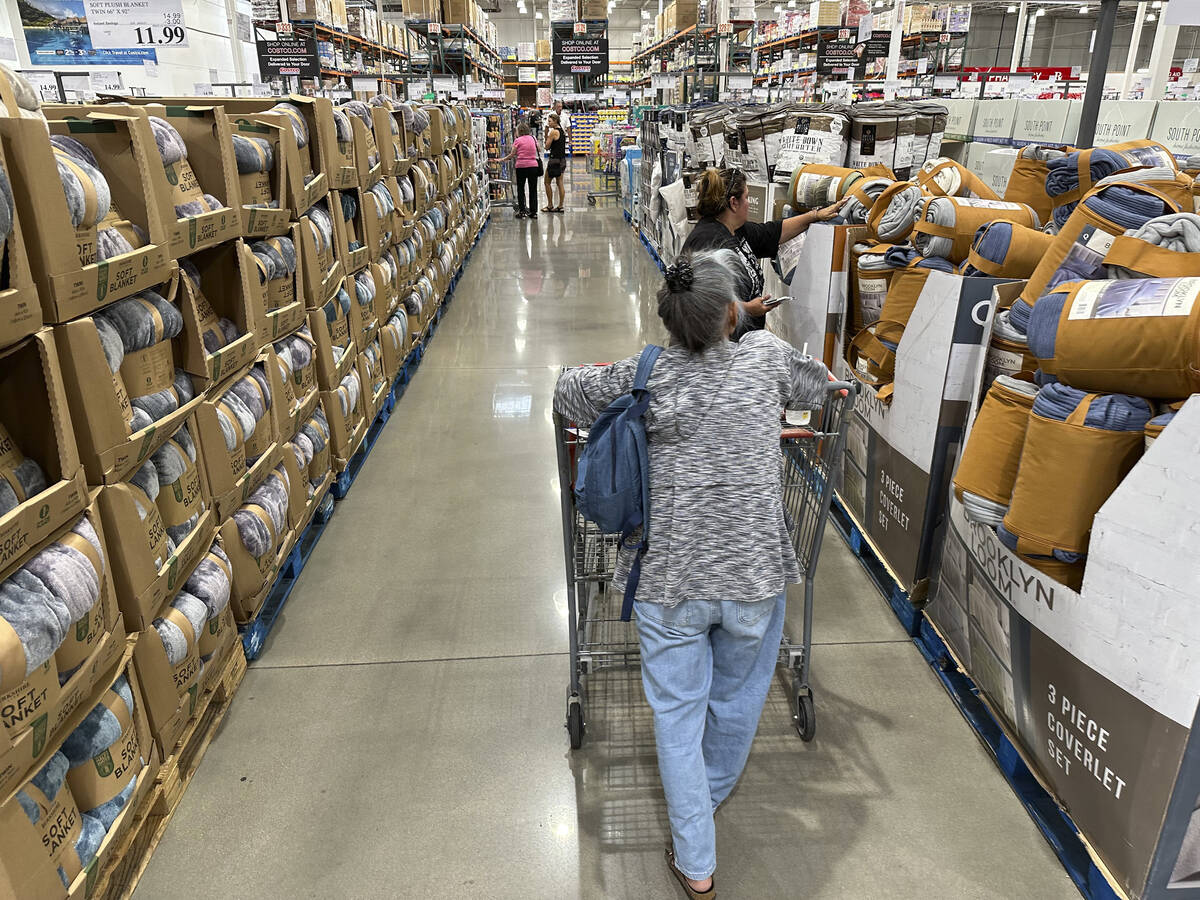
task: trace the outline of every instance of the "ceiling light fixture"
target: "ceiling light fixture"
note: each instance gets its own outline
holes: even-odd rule
[[[641,12],[641,18],[644,20],[649,20],[651,17],[647,10],[643,9]]]
[[[543,15],[541,11],[537,11],[535,14],[535,19],[539,20],[543,19]]]
[[[1155,0],[1151,5],[1153,9],[1161,9],[1163,5],[1161,0]]]
[[[1006,13],[1012,14],[1018,11],[1018,7],[1014,5],[1007,6]]]
[[[1045,15],[1045,8],[1039,8],[1035,13],[1035,17],[1040,17]]]
[[[1145,20],[1151,22],[1155,21],[1157,17],[1155,13],[1151,12],[1146,15]]]
[[[1089,14],[1089,6],[1084,5],[1079,8],[1079,14]]]
[[[774,12],[779,13],[783,12],[782,11],[782,7],[779,3],[774,6]]]

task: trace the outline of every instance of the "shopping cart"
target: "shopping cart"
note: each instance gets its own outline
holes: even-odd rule
[[[566,724],[572,749],[581,747],[586,726],[586,677],[601,667],[638,664],[639,649],[633,622],[621,622],[622,593],[610,588],[620,540],[619,535],[602,533],[596,524],[585,519],[574,505],[573,486],[577,463],[587,440],[587,430],[553,414],[561,500],[567,589],[570,674]],[[780,647],[779,665],[789,670],[794,725],[803,741],[810,741],[816,732],[813,694],[809,681],[814,577],[835,483],[840,473],[847,426],[858,389],[847,382],[830,382],[824,404],[800,415],[789,411],[788,420],[802,422],[800,426],[784,424],[781,430],[784,513],[803,577],[804,591],[803,630],[798,643],[785,634]]]

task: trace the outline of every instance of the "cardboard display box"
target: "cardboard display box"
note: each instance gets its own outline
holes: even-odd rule
[[[301,473],[292,443],[284,443],[281,465],[288,477],[288,528],[295,535],[299,535],[306,521],[308,498],[308,488],[307,471]]]
[[[384,175],[381,149],[376,139],[374,127],[369,127],[358,116],[349,114],[354,136],[354,151],[358,173],[357,186],[362,190],[368,189]],[[373,157],[374,165],[370,164]]]
[[[946,107],[948,111],[944,134],[946,139],[958,139],[964,141],[972,140],[976,111],[976,101],[972,99],[945,99],[937,101]]]
[[[352,190],[348,193],[353,197],[356,207],[354,216],[348,220],[344,218],[342,202],[342,192],[334,191],[330,193],[329,202],[333,214],[336,258],[342,261],[344,270],[348,274],[353,274],[366,266],[370,258],[366,242],[365,213],[360,191]],[[357,245],[354,249],[350,249],[352,245]]]
[[[382,322],[380,313],[386,300],[385,292],[386,288],[386,280],[378,264],[373,264],[359,274],[368,277],[375,290],[374,298],[369,304],[363,305],[358,303],[357,293],[351,295],[353,300],[358,307],[359,317],[359,328],[355,342],[359,348],[364,348],[369,345]]]
[[[124,117],[93,113],[71,122],[0,117],[0,139],[14,194],[23,242],[46,322],[62,322],[88,313],[101,306],[149,288],[168,279],[172,264],[168,231],[159,206],[154,200],[153,171],[162,169],[154,142],[134,121]],[[72,225],[46,128],[52,133],[69,135],[87,145],[102,162],[114,204],[122,216],[142,229],[151,243],[110,260],[96,261],[96,228],[76,230]],[[31,296],[24,290],[5,309],[8,334],[23,330],[28,313],[18,307]],[[79,117],[81,107],[71,107]]]
[[[143,129],[151,148],[156,148],[148,120],[151,115],[165,120],[178,131],[188,150],[186,159],[164,167],[156,151],[152,159],[160,164],[150,166],[150,195],[158,205],[160,218],[167,224],[171,254],[179,259],[242,234],[241,192],[233,151],[230,125],[224,107],[212,105],[163,105],[153,103],[143,106],[115,104],[94,108],[98,111],[129,116],[138,120],[134,128]],[[223,204],[219,209],[182,219],[176,215],[175,206],[197,199],[206,194],[213,196]],[[78,118],[80,107],[73,105],[51,105],[44,108],[49,118]]]
[[[299,234],[300,261],[298,272],[303,282],[301,286],[306,306],[310,309],[320,308],[335,292],[345,279],[346,271],[342,260],[338,255],[338,218],[331,215],[333,223],[333,238],[329,247],[323,251],[318,251],[313,229],[308,216],[301,218]],[[319,202],[328,212],[329,197]],[[331,195],[337,203],[336,195]]]
[[[190,278],[181,272],[179,297],[185,321],[182,366],[188,372],[216,384],[250,363],[257,351],[260,338],[259,333],[267,324],[258,308],[252,304],[246,287],[247,275],[243,258],[245,251],[241,238],[198,253],[189,258],[200,276],[200,287],[196,290]],[[237,339],[212,353],[207,353],[202,336],[210,329],[220,330],[217,324],[219,318],[227,318],[234,322],[241,334]]]
[[[850,269],[850,248],[867,234],[865,226],[829,225],[818,222],[810,227],[803,241],[790,241],[779,248],[778,262],[780,270],[790,277],[790,283],[785,283],[773,266],[763,266],[763,291],[774,297],[801,296],[804,300],[792,300],[781,304],[767,314],[767,328],[793,346],[808,349],[808,353],[832,368],[834,359],[841,353],[843,323],[848,316]]]
[[[1095,516],[1081,592],[1073,591],[1023,562],[1000,542],[993,528],[969,521],[955,497],[948,499],[946,535],[926,612],[1040,782],[1068,812],[1091,850],[1126,895],[1147,900],[1198,896],[1196,800],[1200,790],[1200,732],[1196,729],[1200,679],[1200,624],[1193,614],[1198,569],[1194,525],[1200,489],[1193,462],[1200,433],[1200,402],[1193,397],[1156,439]],[[978,365],[968,379],[979,385]]]
[[[382,350],[378,340],[374,340],[369,346],[371,354],[365,350],[359,354],[358,364],[365,400],[365,414],[368,420],[373,420],[382,408],[392,384],[384,374]]]
[[[1012,134],[1012,142],[1017,145],[1044,144],[1056,145],[1073,144],[1076,138],[1082,110],[1082,102],[1071,100],[1020,100],[1017,105]]]
[[[1001,280],[929,273],[898,347],[891,403],[880,402],[873,388],[864,381],[849,424],[840,497],[902,586],[911,593],[925,584],[936,550],[935,533],[946,502],[951,466],[978,383],[972,376],[985,359],[988,338],[983,325],[995,304],[993,289]],[[842,381],[862,381],[841,353],[834,361],[833,374]]]
[[[217,404],[238,379],[249,376],[251,365],[212,389],[196,410],[196,438],[204,464],[205,476],[219,522],[224,520],[262,480],[278,458],[277,442],[281,433],[282,412],[274,399],[284,395],[273,350],[266,349],[252,365],[262,365],[271,387],[272,401],[265,415],[259,420],[251,437],[231,452],[227,448],[217,415]]]
[[[380,342],[383,355],[383,362],[384,372],[389,381],[394,381],[398,375],[412,343],[406,317],[401,310],[399,314],[395,319],[391,319],[380,329]]]
[[[72,716],[72,730],[97,703],[120,674],[126,674],[135,699],[130,724],[111,755],[118,758],[116,766],[80,766],[70,772],[54,804],[40,816],[39,825],[32,825],[21,806],[10,794],[0,808],[0,856],[5,862],[0,868],[0,894],[13,897],[64,900],[84,900],[94,889],[97,874],[110,865],[133,825],[142,814],[162,762],[153,744],[142,700],[141,684],[131,663],[134,642],[122,639],[114,665],[110,666],[88,702]],[[61,832],[73,835],[78,830],[80,809],[89,809],[118,792],[134,778],[138,779],[132,795],[107,832],[92,862],[80,872],[77,857],[72,858],[74,839],[62,839]],[[46,747],[46,757],[57,751],[68,730]],[[70,886],[64,887],[58,873],[60,866],[69,874]],[[52,853],[47,850],[61,840],[58,849]],[[124,762],[127,757],[135,762],[132,766]]]
[[[229,121],[232,134],[265,140],[272,148],[274,164],[270,171],[238,175],[242,201],[243,236],[260,237],[277,235],[285,232],[292,218],[291,210],[287,207],[288,199],[287,145],[284,140],[284,131],[288,132],[294,148],[295,143],[290,124],[275,116],[268,117],[276,121],[252,121],[249,117],[231,115]],[[272,202],[277,204],[276,208],[269,207]]]
[[[255,324],[255,351],[302,326],[306,320],[305,291],[305,267],[301,258],[303,232],[309,231],[309,240],[313,239],[306,224],[293,223],[286,236],[292,240],[297,253],[297,271],[286,277],[263,282],[262,274],[250,246],[238,246],[237,252],[242,262],[243,291],[249,299],[249,304]]]
[[[125,416],[129,401],[124,388],[109,369],[95,326],[89,317],[54,327],[54,341],[59,353],[76,442],[89,484],[110,484],[125,480],[177,430],[201,401],[199,394],[176,410],[141,430],[131,434]],[[160,292],[168,301],[174,301],[177,290],[177,270],[167,288]],[[181,363],[184,357],[182,334],[171,343],[174,358]]]
[[[406,165],[406,153],[402,120],[396,117],[392,110],[381,106],[372,106],[371,111],[374,124],[374,133],[380,153],[381,174],[385,177],[395,175],[402,163]]]
[[[14,343],[34,333],[41,327],[43,320],[42,310],[26,249],[19,208],[14,207],[10,233],[0,246],[0,347]],[[3,141],[0,139],[0,167],[6,172],[13,172],[4,156]]]
[[[339,115],[346,115],[351,127],[350,131],[351,139],[343,141],[339,140],[334,118],[333,106],[330,104],[328,112],[328,140],[322,143],[322,152],[323,166],[329,181],[330,190],[344,190],[358,187],[360,178],[355,143],[353,137],[353,117],[339,110]]]
[[[1021,101],[1014,99],[1005,99],[1001,100],[976,100],[976,109],[973,139],[978,142],[1007,145],[1012,138],[1017,116],[1017,106]]]
[[[363,202],[364,242],[368,252],[368,258],[376,262],[393,242],[395,217],[394,211],[384,216],[379,215],[378,207],[370,192],[359,192]],[[382,179],[395,206],[399,198],[399,190],[393,177]]]
[[[329,323],[323,310],[309,310],[309,325],[316,347],[317,383],[322,391],[335,391],[341,380],[353,366],[357,348],[356,340],[363,330],[360,309],[354,294],[353,277],[348,277],[343,288],[351,297],[349,313]],[[334,345],[346,347],[340,359],[335,357],[333,349]]]
[[[1149,137],[1165,146],[1181,161],[1194,154],[1200,153],[1200,118],[1194,102],[1169,101],[1158,101]]]
[[[1132,140],[1145,139],[1149,137],[1157,105],[1154,100],[1101,100],[1095,134],[1095,147]]]
[[[81,514],[88,502],[86,483],[76,447],[57,351],[50,330],[43,330],[24,341],[0,352],[0,428],[0,457],[15,464],[17,455],[37,461],[45,476],[47,488],[22,502],[0,518],[0,570],[6,568],[13,558],[43,541],[45,537]]]
[[[294,532],[287,528],[281,533],[273,535],[274,541],[270,549],[261,557],[253,557],[243,545],[234,518],[229,518],[220,528],[221,544],[230,560],[233,576],[230,603],[236,621],[240,624],[248,623],[256,617],[277,576],[280,564],[284,561],[295,540]],[[266,516],[265,521],[270,522],[270,517]]]
[[[120,659],[125,643],[125,631],[118,608],[110,572],[107,565],[101,578],[99,596],[92,609],[51,657],[19,684],[0,691],[0,797],[7,801],[21,782],[40,769],[60,743],[91,709],[102,690],[98,684]],[[69,532],[77,520],[72,520],[24,553],[12,559],[4,578],[47,545]],[[93,497],[84,512],[97,532],[102,547],[107,547],[102,522]],[[74,673],[60,686],[60,671],[69,671],[74,666]],[[0,880],[3,876],[4,867],[0,867]]]
[[[368,425],[364,392],[360,389],[358,403],[343,416],[338,391],[321,391],[321,402],[326,414],[330,429],[330,442],[332,453],[334,470],[338,472],[343,471],[365,436]]]

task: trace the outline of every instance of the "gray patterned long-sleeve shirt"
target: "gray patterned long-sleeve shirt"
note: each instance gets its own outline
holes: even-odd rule
[[[787,584],[799,582],[801,574],[783,516],[780,420],[784,408],[802,408],[822,401],[828,379],[827,368],[767,331],[755,331],[735,343],[723,341],[697,355],[681,347],[666,348],[655,365],[648,385],[652,399],[646,416],[650,473],[650,536],[635,599],[672,606],[684,600],[760,601],[778,596]],[[579,367],[564,372],[556,387],[554,407],[565,418],[582,425],[590,425],[613,400],[631,389],[638,360],[636,356],[608,366]],[[634,550],[621,548],[613,585],[622,592]]]

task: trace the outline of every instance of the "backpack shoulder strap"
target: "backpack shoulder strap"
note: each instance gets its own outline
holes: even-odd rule
[[[645,391],[654,366],[663,349],[661,346],[651,344],[644,348],[640,356],[632,389],[634,391]]]

